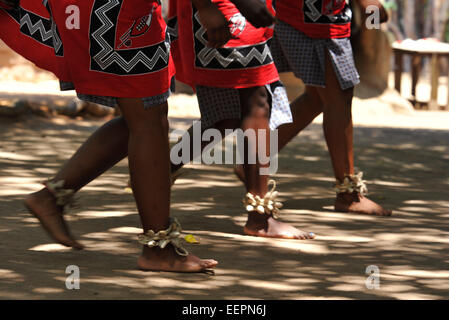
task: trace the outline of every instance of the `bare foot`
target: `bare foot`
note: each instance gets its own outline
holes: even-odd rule
[[[251,236],[264,237],[274,238],[291,239],[297,239],[301,240],[314,239],[316,235],[312,232],[308,232],[300,230],[292,226],[274,219],[272,216],[264,215],[254,212],[248,214],[248,219],[246,224],[244,228],[244,233]]]
[[[176,253],[173,247],[170,245],[163,249],[157,247],[151,248],[144,245],[142,254],[138,259],[138,265],[139,269],[149,271],[158,271],[179,272],[190,273],[203,272],[218,265],[217,261],[210,259],[201,259],[191,254],[187,256],[181,256]]]
[[[246,184],[246,180],[244,171],[243,166],[244,165],[239,165],[234,167],[234,173],[237,177],[242,183]]]
[[[334,205],[335,211],[342,212],[346,212],[364,214],[370,215],[385,216],[392,216],[392,210],[386,210],[376,203],[365,197],[355,192],[351,194],[347,193],[342,193],[338,194]]]
[[[46,189],[43,189],[39,191],[31,194],[25,200],[24,204],[31,214],[32,214],[39,220],[41,224],[48,233],[52,239],[61,244],[68,247],[72,247],[75,249],[80,250],[84,247],[73,238],[63,218],[62,207],[56,205],[55,197]]]

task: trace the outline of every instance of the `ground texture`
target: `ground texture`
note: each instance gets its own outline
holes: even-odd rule
[[[86,250],[79,252],[68,250],[52,243],[34,218],[29,215],[22,206],[24,195],[38,189],[41,181],[51,176],[101,122],[60,119],[29,118],[18,120],[0,119],[0,299],[296,299],[319,298],[364,299],[380,298],[395,299],[423,298],[428,299],[449,298],[449,130],[413,129],[408,127],[403,116],[396,121],[389,116],[388,122],[404,128],[358,126],[355,135],[356,163],[369,183],[371,198],[395,210],[391,218],[379,218],[333,212],[332,173],[320,124],[314,123],[299,136],[281,153],[279,173],[275,176],[285,205],[281,219],[317,234],[317,239],[308,241],[277,240],[248,237],[241,233],[245,218],[241,202],[244,192],[243,185],[232,175],[232,166],[191,165],[173,189],[172,215],[178,218],[186,232],[200,237],[201,245],[188,245],[188,249],[201,257],[217,259],[220,263],[214,274],[182,274],[143,272],[136,269],[136,259],[141,249],[136,241],[139,223],[132,195],[123,191],[128,177],[126,160],[80,191],[80,208],[70,210],[67,219],[73,231],[86,246]],[[81,273],[81,290],[67,290],[65,284],[68,265],[78,265]],[[380,269],[380,289],[371,291],[366,286],[366,267],[374,265]],[[172,128],[186,128],[192,120],[172,119]],[[419,114],[407,119],[420,124]],[[436,114],[434,123],[441,122],[441,117]]]

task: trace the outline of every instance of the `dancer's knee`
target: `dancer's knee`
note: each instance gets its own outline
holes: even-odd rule
[[[268,119],[270,115],[270,107],[267,101],[266,103],[262,103],[252,106],[250,113],[250,117],[260,119]]]
[[[261,119],[259,118],[268,119],[270,116],[270,107],[268,93],[265,87],[261,87],[261,88],[255,91],[253,96],[248,106],[249,112],[248,111],[249,117]]]
[[[269,95],[267,89],[264,87],[252,87],[254,88],[242,89],[240,91],[241,96],[242,114],[242,119],[248,118],[259,119],[268,119],[270,115],[270,110]]]
[[[144,107],[142,102],[137,100],[126,100],[128,101],[121,100],[119,103],[130,132],[134,134],[159,132],[168,133],[169,126],[167,116],[168,108],[166,103],[156,106],[152,106],[148,108]]]

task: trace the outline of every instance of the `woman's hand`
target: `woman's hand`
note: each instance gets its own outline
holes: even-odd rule
[[[231,38],[231,34],[229,29],[228,24],[224,16],[217,6],[209,0],[191,0],[193,4],[194,4],[198,11],[200,21],[207,31],[208,42],[208,46],[215,48],[221,47],[227,43]]]
[[[251,24],[257,28],[264,27],[269,27],[275,23],[275,19],[271,13],[268,9],[265,3],[261,0],[230,0],[239,10]]]

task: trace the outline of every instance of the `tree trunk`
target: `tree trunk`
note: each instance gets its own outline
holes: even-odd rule
[[[361,78],[361,84],[371,88],[378,93],[384,91],[388,86],[388,76],[392,65],[390,65],[392,52],[390,43],[386,32],[380,29],[374,29],[368,30],[363,22],[363,19],[354,19],[353,21],[358,23],[359,25],[355,26],[359,31],[351,37],[354,53],[355,62]],[[361,8],[357,5],[353,5],[354,17],[360,16],[363,14]]]
[[[415,0],[405,0],[404,3],[404,11],[403,15],[404,27],[405,33],[407,38],[416,39],[417,39],[417,35],[415,25],[415,9],[416,3],[415,5]]]
[[[441,1],[440,5],[439,14],[439,30],[438,37],[441,41],[445,41],[446,39],[445,38],[446,26],[448,22],[448,21],[449,1],[445,0]]]

